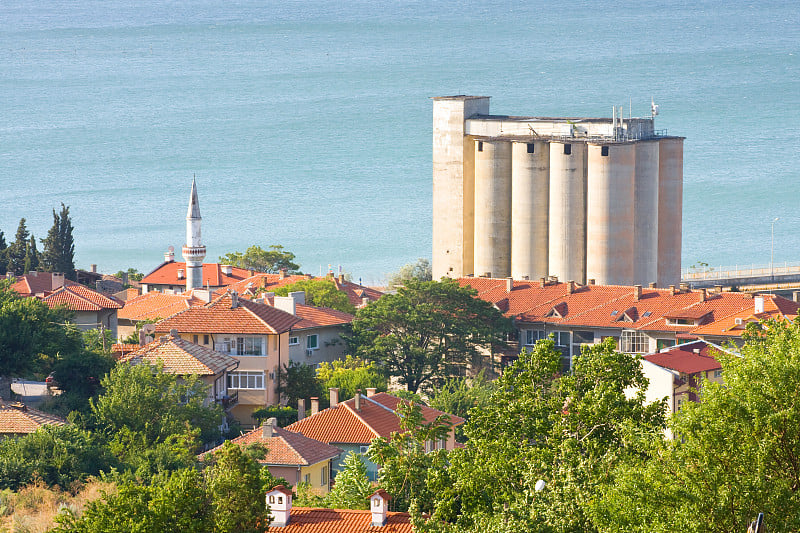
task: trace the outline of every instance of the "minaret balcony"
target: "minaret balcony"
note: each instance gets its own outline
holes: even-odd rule
[[[182,255],[186,261],[198,260],[202,260],[206,255],[206,250],[205,246],[196,247],[192,247],[184,246],[182,249]]]

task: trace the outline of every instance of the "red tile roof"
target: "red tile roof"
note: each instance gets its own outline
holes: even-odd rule
[[[392,432],[400,431],[400,420],[395,411],[401,399],[386,393],[379,393],[369,397],[361,395],[361,410],[355,411],[355,399],[351,399],[287,426],[290,431],[295,431],[312,438],[328,443],[338,443],[369,444],[372,439],[379,436],[389,438]],[[422,406],[422,413],[426,422],[430,422],[440,415],[448,415],[453,426],[465,422],[463,418],[445,413],[426,406]]]
[[[348,324],[352,322],[354,316],[348,313],[324,307],[318,307],[300,304],[295,304],[295,313],[301,320],[291,328],[293,331],[328,326],[335,326]]]
[[[357,284],[343,279],[341,280],[337,277],[333,277],[332,280],[338,290],[343,292],[348,296],[350,303],[356,307],[360,307],[363,306],[363,299],[367,298],[369,302],[376,301],[385,294],[373,288]]]
[[[686,374],[695,374],[701,372],[722,369],[720,364],[712,355],[722,349],[711,345],[703,341],[695,341],[689,343],[678,345],[654,354],[644,356],[643,359],[659,366],[677,371]]]
[[[241,334],[277,334],[289,331],[300,319],[293,315],[265,304],[252,301],[237,297],[238,304],[233,308],[233,298],[230,292],[203,306],[189,308],[165,319],[156,324],[156,332],[168,332],[174,328],[183,333],[194,333],[213,334],[218,333]]]
[[[236,444],[242,446],[258,443],[264,444],[267,449],[267,453],[264,459],[259,459],[260,463],[272,466],[308,466],[337,457],[342,453],[341,449],[280,427],[273,427],[273,437],[265,438],[263,434],[263,428],[259,427],[232,440]],[[222,447],[218,446],[201,455],[201,460],[208,454]]]
[[[78,284],[71,284],[61,287],[43,298],[43,300],[48,306],[52,308],[63,305],[74,311],[99,311],[103,309],[121,309],[123,306],[123,302],[111,296],[105,295]]]
[[[238,365],[238,361],[233,357],[193,343],[176,336],[168,335],[160,338],[124,356],[121,361],[136,364],[147,363],[153,365],[162,362],[164,372],[180,375],[217,375],[228,369],[233,369]]]
[[[293,507],[290,514],[290,521],[286,526],[278,527],[268,527],[267,531],[281,532],[322,533],[412,533],[409,513],[388,512],[386,524],[380,527],[373,527],[371,511],[367,510],[352,510]]]
[[[142,279],[140,283],[151,285],[167,285],[186,286],[186,262],[181,262],[170,261],[164,262]],[[227,286],[240,281],[253,275],[252,271],[236,267],[231,267],[231,274],[224,274],[222,271],[222,265],[217,263],[203,263],[203,287],[209,286],[214,288]],[[183,270],[183,278],[178,278],[178,269]]]
[[[757,296],[764,299],[764,313],[755,313],[755,300],[753,299],[750,306],[742,310],[732,313],[713,322],[705,324],[693,330],[693,334],[709,336],[733,336],[740,337],[745,330],[747,323],[770,319],[793,321],[800,313],[800,304],[779,296],[766,294]]]
[[[49,272],[35,272],[13,277],[15,281],[10,287],[21,296],[29,297],[39,294],[46,295],[59,287],[53,287],[54,283],[66,285],[77,285],[77,283],[66,279],[61,275],[59,279],[53,281],[53,273]]]
[[[186,293],[178,294],[168,294],[155,291],[152,291],[147,293],[137,296],[125,302],[124,306],[118,313],[118,318],[136,321],[143,320],[150,320],[168,317],[194,305],[203,305],[205,302]]]
[[[281,274],[265,273],[256,273],[226,287],[226,289],[237,291],[241,296],[253,296],[259,289],[263,289],[263,292],[269,292],[283,286],[292,284],[304,280],[311,279],[311,276],[302,274],[298,275],[287,275],[281,279]]]
[[[44,425],[65,425],[67,422],[63,418],[45,413],[16,402],[6,402],[0,398],[0,435],[21,435],[35,432],[38,428]]]

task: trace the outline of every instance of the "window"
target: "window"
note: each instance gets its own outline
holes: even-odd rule
[[[571,144],[564,144],[564,146],[563,151],[564,155],[571,155]]]
[[[692,326],[696,325],[695,320],[691,319],[681,318],[667,318],[666,321],[668,325],[685,325]]]
[[[322,487],[323,486],[327,485],[327,468],[323,467],[321,471],[321,479],[320,483]]]
[[[538,340],[546,338],[544,331],[540,330],[526,330],[524,340],[525,338],[525,345],[534,345]]]
[[[657,350],[659,351],[662,349],[671,347],[675,345],[675,341],[670,339],[657,339]]]
[[[556,346],[569,346],[570,342],[570,332],[554,332],[553,335]]]
[[[266,355],[263,349],[264,343],[262,337],[234,337],[232,338],[226,337],[220,342],[215,345],[215,350],[232,355],[249,356],[259,356]]]
[[[308,335],[306,339],[306,345],[307,349],[317,349],[318,347],[318,335],[314,334],[315,335]]]
[[[298,345],[299,343],[299,338],[296,336],[290,336],[289,339],[289,345]]]
[[[644,333],[636,331],[627,330],[622,332],[620,340],[620,351],[627,353],[646,353],[649,349],[649,339]]]
[[[478,152],[482,152],[483,150],[483,143],[482,141],[478,141],[477,146],[477,150]]]
[[[369,448],[369,445],[363,445],[361,446],[360,447],[360,454],[365,455],[367,452]]]
[[[209,343],[209,335],[204,335],[204,341],[203,341],[205,345],[208,345]]]
[[[595,343],[594,342],[594,331],[573,331],[572,334],[572,353],[577,357],[581,352],[581,346]]]
[[[193,337],[193,341],[191,341],[195,344],[198,344],[199,336],[196,334],[194,334]]]
[[[721,370],[715,370],[714,373],[714,378],[718,378],[716,379],[722,378],[723,371]]]
[[[535,144],[531,143],[528,143],[527,146],[527,153],[531,154],[535,153]]]
[[[238,372],[232,372],[228,374],[228,389],[245,389],[264,390],[264,372],[254,371],[240,371]]]
[[[303,480],[304,483],[309,484],[311,483],[311,478],[310,474],[305,474]]]
[[[609,154],[609,147],[607,146],[602,146],[601,149],[601,156],[608,156]]]
[[[270,495],[269,498],[269,502],[270,504],[274,504],[275,502],[275,497],[274,495]]]

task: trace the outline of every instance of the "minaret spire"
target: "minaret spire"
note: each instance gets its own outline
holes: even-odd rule
[[[195,178],[193,177],[191,189],[190,198],[186,219],[186,243],[182,250],[182,254],[186,262],[186,290],[203,288],[202,263],[206,254],[206,250],[201,241],[201,217],[199,207],[199,203]]]

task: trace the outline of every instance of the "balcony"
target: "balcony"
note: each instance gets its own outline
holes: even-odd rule
[[[239,395],[238,390],[228,390],[227,394],[221,395],[215,400],[219,403],[225,411],[229,410],[238,404],[239,399]]]

